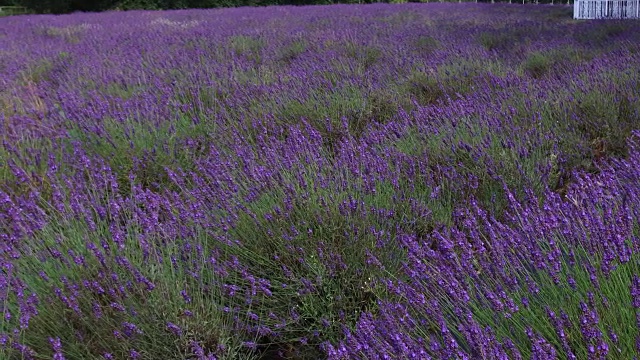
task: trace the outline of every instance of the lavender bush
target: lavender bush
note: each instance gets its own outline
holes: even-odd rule
[[[0,357],[10,359],[376,359],[380,358],[451,359],[631,359],[639,354],[640,271],[638,264],[640,229],[640,25],[634,22],[575,22],[565,7],[470,4],[378,4],[87,14],[6,18],[0,23],[1,119],[0,215],[1,293]]]

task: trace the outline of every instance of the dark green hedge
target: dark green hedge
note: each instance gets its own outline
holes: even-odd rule
[[[7,0],[5,1],[0,1],[0,4],[24,6],[37,13],[65,13],[77,11],[101,11],[113,9],[120,9],[124,10],[133,9],[174,9],[197,8],[208,8],[238,6],[292,5],[343,3],[356,3],[389,2],[389,0],[279,0],[96,0],[92,1],[80,0]]]

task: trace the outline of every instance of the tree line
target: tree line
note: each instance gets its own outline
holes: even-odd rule
[[[94,0],[90,1],[82,0],[0,0],[0,6],[22,6],[35,13],[49,13],[58,14],[79,11],[131,10],[136,9],[161,10],[168,9],[209,8],[225,7],[246,6],[289,5],[301,5],[347,3],[403,2],[458,1],[456,0]],[[553,3],[553,0],[524,0],[528,2]],[[510,0],[475,0],[479,2],[507,2]],[[511,0],[516,4],[523,0]],[[557,0],[559,4],[564,0]],[[465,1],[475,1],[473,0],[461,0]]]
[[[92,1],[80,0],[0,0],[0,6],[22,6],[36,13],[68,13],[76,11],[94,11],[144,9],[154,10],[171,9],[206,8],[244,6],[289,5],[345,3],[399,2],[406,2],[406,0],[402,1],[394,0],[92,0]]]

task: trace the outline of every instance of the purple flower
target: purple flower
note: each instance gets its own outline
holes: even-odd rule
[[[632,280],[631,287],[632,306],[636,309],[640,309],[640,278],[636,275],[634,275]]]
[[[250,311],[247,315],[248,315],[248,318],[254,321],[258,321],[259,320],[259,316],[257,314]]]
[[[115,310],[121,312],[126,312],[126,308],[120,304],[115,302],[113,302],[109,305]]]
[[[129,357],[134,360],[140,359],[142,355],[137,351],[135,349],[131,349],[129,353]]]
[[[186,290],[182,290],[180,293],[186,303],[190,303],[192,301],[191,297],[187,294]]]
[[[167,325],[167,329],[175,335],[177,336],[181,336],[182,334],[182,329],[174,323],[168,322]]]
[[[122,325],[122,329],[123,329],[122,333],[127,337],[132,337],[136,335],[142,334],[142,331],[134,324],[127,322],[123,322]]]
[[[248,348],[254,350],[257,348],[257,344],[254,342],[243,342],[242,344],[243,346]]]
[[[49,338],[49,341],[54,351],[53,360],[64,360],[65,358],[62,353],[62,347],[61,342],[59,338]]]
[[[553,346],[546,341],[543,337],[539,335],[534,332],[530,328],[525,331],[530,340],[532,344],[532,349],[531,360],[552,360],[557,358],[557,353]]]
[[[0,349],[6,349],[7,343],[8,345],[9,339],[10,339],[8,335],[3,333],[3,334],[0,335]]]

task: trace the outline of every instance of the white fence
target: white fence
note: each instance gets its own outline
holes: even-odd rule
[[[574,5],[574,19],[624,19],[633,18],[640,19],[640,0],[575,0]]]

